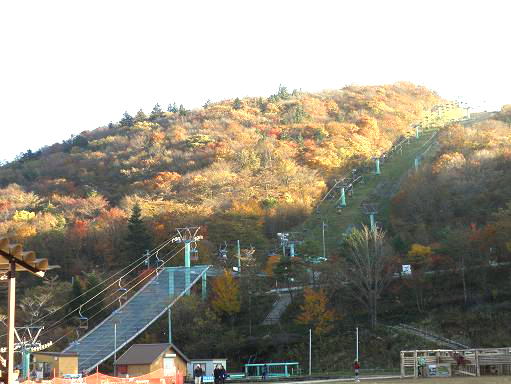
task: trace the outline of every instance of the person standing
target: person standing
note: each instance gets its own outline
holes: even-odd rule
[[[418,359],[418,376],[425,376],[426,359],[424,356],[420,356]]]
[[[213,372],[214,380],[214,384],[221,384],[221,378],[220,365],[218,364],[216,364]]]
[[[358,361],[355,361],[353,365],[354,370],[355,374],[355,382],[360,382],[359,375],[360,365]]]
[[[262,373],[262,380],[266,380],[268,375],[268,368],[266,364],[263,366]]]
[[[220,384],[224,384],[225,380],[227,376],[226,371],[222,364],[220,364],[220,370],[219,374],[220,380]]]
[[[202,384],[202,377],[204,372],[199,364],[197,364],[197,365],[193,372],[194,380],[195,384]]]

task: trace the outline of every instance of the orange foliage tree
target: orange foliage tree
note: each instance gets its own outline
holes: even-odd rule
[[[232,316],[240,312],[241,307],[240,302],[239,286],[238,282],[234,280],[233,276],[228,271],[224,271],[223,275],[214,279],[212,285],[213,299],[211,304],[214,311],[219,314],[227,317]]]
[[[310,288],[304,288],[304,302],[300,307],[301,311],[296,320],[297,323],[309,326],[317,336],[321,336],[327,333],[333,329],[333,322],[336,317],[335,311],[331,309],[328,309],[328,299],[323,289],[318,290],[314,290]]]

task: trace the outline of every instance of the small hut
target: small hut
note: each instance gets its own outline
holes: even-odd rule
[[[131,377],[144,375],[162,369],[165,376],[171,376],[175,375],[177,371],[181,372],[185,377],[187,373],[187,365],[190,360],[173,344],[163,343],[165,344],[134,344],[122,355],[117,360],[115,364],[116,368],[116,372],[118,376],[127,376]]]

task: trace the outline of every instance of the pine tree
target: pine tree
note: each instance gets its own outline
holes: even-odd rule
[[[76,275],[73,280],[73,282],[69,299],[69,301],[73,301],[68,304],[68,313],[70,313],[78,309],[83,303],[84,302],[82,294],[83,293],[82,286],[80,280]],[[75,316],[79,315],[77,313]]]
[[[159,104],[157,103],[153,108],[152,112],[151,110],[150,118],[153,119],[160,117],[162,113],[162,110]]]
[[[127,236],[125,239],[125,243],[124,252],[128,261],[132,261],[137,259],[143,255],[145,251],[151,248],[151,237],[144,222],[141,218],[141,209],[138,203],[133,206],[131,215],[128,221],[128,229]]]
[[[236,110],[238,110],[242,108],[242,104],[240,99],[238,97],[234,100],[233,104],[233,108]]]
[[[179,107],[179,114],[180,116],[184,116],[186,115],[188,111],[186,110],[182,104]]]
[[[147,116],[146,115],[143,111],[144,110],[140,109],[135,116],[134,120],[135,122],[139,122],[147,120]]]
[[[101,312],[104,308],[105,304],[104,299],[105,301],[104,292],[101,291],[105,288],[100,285],[102,278],[97,272],[93,271],[86,274],[85,277],[85,291],[88,291],[82,298],[84,304],[81,312],[84,317],[90,318],[96,314]],[[95,322],[101,319],[96,318]],[[88,326],[91,326],[90,321]]]
[[[133,125],[134,121],[133,117],[126,111],[123,115],[123,118],[118,122],[122,125],[120,126],[127,126],[129,127]]]
[[[174,113],[178,112],[178,110],[175,101],[173,104],[169,104],[167,108],[168,113],[169,112],[173,112]]]

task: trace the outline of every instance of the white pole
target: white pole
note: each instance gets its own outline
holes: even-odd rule
[[[117,340],[117,323],[114,318],[114,375],[116,375],[116,370],[117,372],[116,365],[116,358]]]
[[[309,376],[311,376],[312,360],[312,332],[310,328],[309,330]]]
[[[358,327],[356,327],[356,360],[358,363],[359,359],[359,338]]]
[[[326,253],[325,236],[325,224],[323,220],[322,225],[322,233],[323,251],[323,258],[326,259]]]

